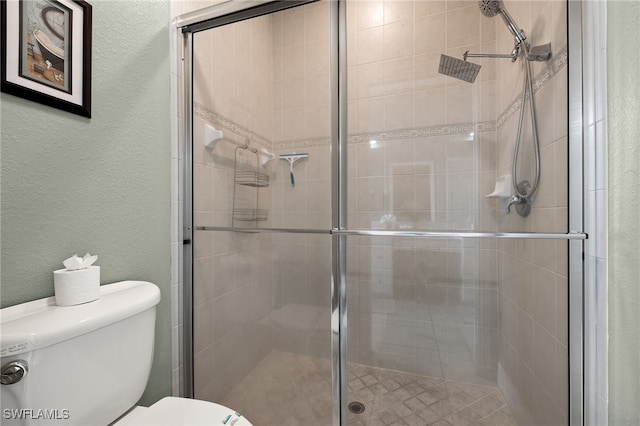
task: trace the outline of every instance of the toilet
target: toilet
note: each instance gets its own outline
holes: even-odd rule
[[[233,409],[211,402],[172,397],[165,397],[149,407],[135,407],[145,389],[153,359],[156,304],[160,301],[160,291],[154,284],[140,281],[124,281],[100,287],[100,298],[96,301],[74,306],[56,306],[54,296],[6,308],[0,310],[0,366],[14,383],[0,385],[0,414],[3,425],[83,425],[154,426],[207,425],[252,426],[247,419]],[[21,370],[20,363],[26,364],[27,372],[20,379]]]

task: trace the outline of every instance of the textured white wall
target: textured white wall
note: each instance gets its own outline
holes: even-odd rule
[[[640,406],[637,401],[640,390],[640,298],[640,194],[640,82],[636,72],[640,67],[640,57],[629,53],[629,40],[637,40],[640,35],[640,3],[635,1],[609,1],[608,6],[608,97],[609,209],[609,277],[609,415],[610,425],[640,424]]]

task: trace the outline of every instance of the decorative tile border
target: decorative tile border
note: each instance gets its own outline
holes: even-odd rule
[[[551,61],[548,65],[535,79],[533,83],[533,87],[534,95],[543,87],[557,74],[563,69],[565,68],[568,62],[568,52],[566,46],[552,57]],[[497,120],[497,128],[501,127],[511,116],[520,110],[522,102],[521,95],[507,107]]]
[[[388,132],[373,133],[350,135],[348,139],[348,144],[368,143],[372,140],[381,141],[389,141],[422,138],[463,134],[493,131],[496,129],[496,121],[487,121],[476,123],[460,123],[420,128],[404,129],[393,130]]]
[[[403,140],[463,134],[473,132],[477,133],[494,131],[501,126],[514,114],[520,110],[521,104],[520,96],[507,107],[497,120],[474,123],[458,123],[426,127],[399,129],[386,132],[353,134],[348,136],[348,144],[368,143],[372,140],[389,142]],[[328,137],[272,142],[244,127],[207,109],[201,105],[195,104],[193,113],[222,130],[231,132],[235,137],[229,138],[241,142],[249,140],[262,146],[267,149],[276,149],[281,150],[297,148],[310,148],[330,145],[330,138]],[[568,60],[567,48],[565,47],[554,55],[547,67],[535,79],[533,85],[535,94],[550,81],[557,74],[566,67]]]
[[[372,140],[390,142],[402,140],[454,135],[462,134],[496,131],[496,121],[486,121],[475,123],[459,123],[446,125],[416,128],[398,129],[386,132],[353,134],[348,136],[348,144],[368,143]],[[326,146],[330,144],[330,138],[315,138],[306,140],[294,140],[278,142],[274,143],[274,149],[313,147]]]
[[[317,138],[300,140],[282,141],[274,143],[274,149],[276,150],[280,149],[303,148],[321,147],[330,145],[331,138],[325,137],[327,138]]]
[[[215,126],[218,130],[222,130],[227,132],[231,132],[231,135],[227,134],[228,138],[236,142],[243,143],[249,140],[251,143],[260,145],[267,150],[271,150],[273,147],[273,143],[266,138],[210,110],[199,104],[194,103],[194,114],[204,120]]]

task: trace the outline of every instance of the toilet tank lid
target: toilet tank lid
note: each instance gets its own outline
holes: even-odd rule
[[[160,289],[152,283],[140,281],[123,281],[100,287],[100,298],[96,301],[74,306],[56,306],[54,297],[45,298],[5,308],[0,310],[0,357],[13,356],[55,344],[109,325],[137,314],[155,306],[160,300]]]

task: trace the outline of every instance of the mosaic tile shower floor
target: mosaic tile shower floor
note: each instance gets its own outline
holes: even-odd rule
[[[348,374],[348,400],[362,402],[365,406],[364,412],[358,414],[348,413],[347,422],[348,426],[385,426],[414,425],[457,426],[476,425],[480,426],[517,425],[501,393],[497,387],[477,385],[437,378],[408,374],[398,371],[349,363]],[[286,425],[297,426],[331,426],[331,366],[327,359],[313,357],[285,352],[273,351],[262,360],[230,393],[222,403],[240,411],[256,426]]]

